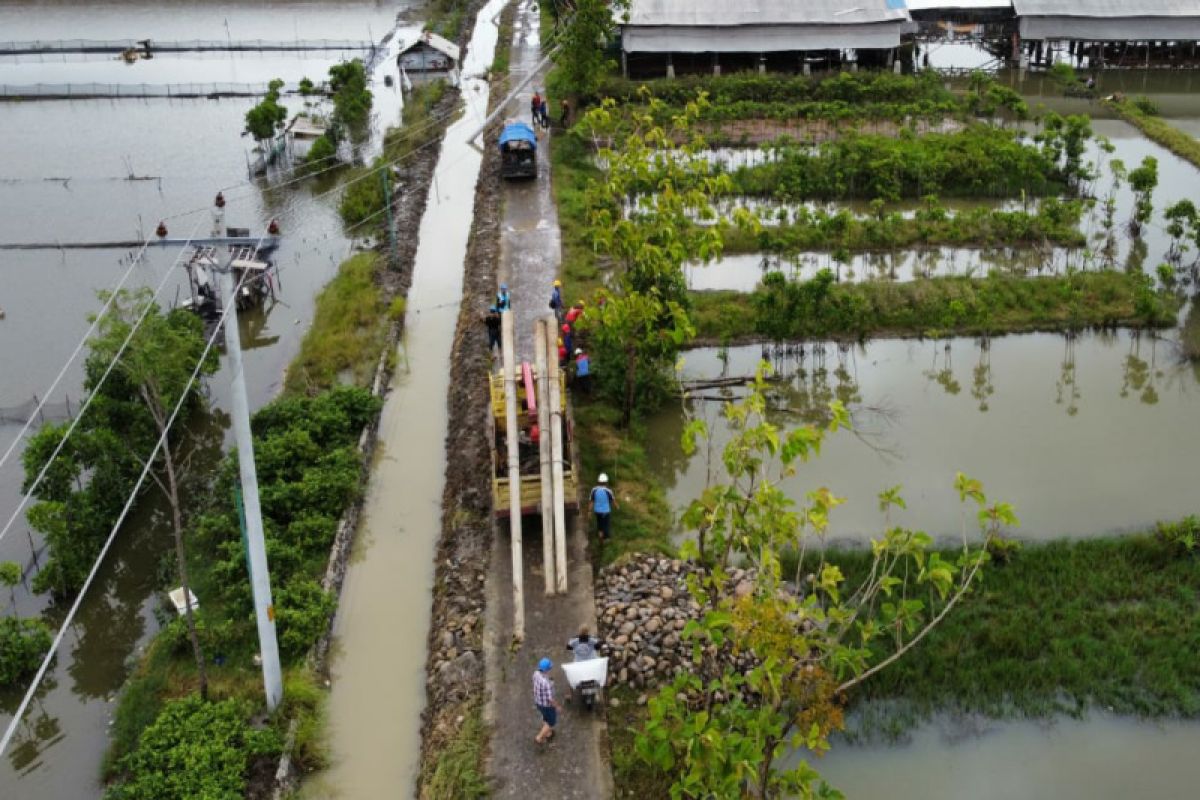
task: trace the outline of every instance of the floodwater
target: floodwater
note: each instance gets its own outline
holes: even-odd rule
[[[1094,536],[1147,528],[1159,519],[1173,519],[1196,512],[1191,462],[1200,444],[1200,430],[1193,424],[1200,407],[1200,372],[1178,361],[1176,344],[1123,332],[1113,335],[1086,334],[1072,340],[1051,333],[995,338],[987,349],[970,339],[942,341],[882,340],[847,349],[809,344],[784,354],[768,353],[783,381],[772,419],[786,426],[822,418],[830,400],[840,399],[852,413],[856,433],[839,432],[826,441],[821,455],[783,485],[788,495],[800,503],[808,492],[823,486],[848,500],[831,515],[830,539],[862,543],[883,529],[875,498],[881,490],[901,484],[909,508],[892,516],[895,523],[925,530],[939,539],[954,539],[961,531],[961,508],[952,484],[957,470],[982,481],[990,498],[1014,503],[1023,525],[1012,534],[1029,539]],[[683,423],[679,408],[666,410],[650,422],[650,460],[676,511],[698,496],[706,483],[710,454],[703,448],[688,459],[678,443]],[[716,349],[692,350],[685,355],[685,378],[752,375],[763,353],[758,345],[730,349],[726,365]],[[706,420],[714,431],[713,466],[729,436],[715,399],[690,401],[688,412]],[[720,390],[701,390],[705,398],[721,398]]]
[[[1176,800],[1194,797],[1200,769],[1195,755],[1200,747],[1200,725],[1179,722],[1147,723],[1097,713],[1086,720],[988,722],[964,729],[944,719],[920,727],[903,746],[855,746],[837,742],[827,756],[809,762],[850,800],[1014,800],[1030,798],[1054,798],[1058,800],[1125,800],[1136,797]]]
[[[885,281],[890,282],[908,282],[924,278],[955,276],[980,277],[993,273],[1022,276],[1059,274],[1070,265],[1078,267],[1082,260],[1080,252],[1062,248],[999,248],[977,249],[938,247],[918,250],[855,253],[848,263],[839,263],[827,252],[801,253],[794,257],[783,257],[758,253],[728,255],[708,264],[687,264],[684,269],[689,288],[696,291],[726,290],[744,292],[752,292],[768,270],[781,272],[790,279],[810,280],[821,270],[828,269],[841,282]]]
[[[412,794],[418,761],[420,713],[425,703],[424,673],[435,545],[440,531],[445,458],[446,406],[450,353],[457,319],[466,250],[481,154],[465,140],[477,129],[488,107],[488,84],[477,79],[464,80],[465,115],[447,131],[428,205],[422,220],[400,365],[384,409],[379,434],[381,452],[372,474],[363,517],[343,590],[335,630],[329,710],[332,767],[309,780],[304,796],[354,798],[406,797]],[[498,32],[492,20],[506,0],[491,0],[480,12],[464,64],[463,75],[479,74],[492,60]]]
[[[281,283],[278,303],[240,319],[251,405],[258,408],[277,393],[283,373],[311,319],[313,298],[352,248],[336,214],[336,188],[322,177],[292,184],[286,171],[249,182],[246,167],[250,143],[240,135],[252,99],[218,100],[105,100],[2,104],[0,128],[0,243],[136,240],[165,218],[172,238],[209,232],[212,198],[222,189],[227,200],[225,223],[260,230],[272,219],[279,219],[284,239],[275,256]],[[147,638],[158,627],[154,615],[158,561],[170,545],[169,532],[151,494],[119,537],[62,648],[17,743],[0,764],[0,794],[7,800],[95,795],[113,700]],[[240,5],[182,1],[168,5],[130,2],[18,4],[0,0],[0,30],[6,39],[65,38],[227,38],[257,38],[383,38],[409,3],[304,2]],[[0,453],[19,433],[23,419],[9,419],[4,412],[29,403],[49,385],[88,328],[87,314],[99,308],[95,291],[112,287],[125,271],[130,253],[119,249],[0,251],[0,307],[6,312],[0,326]],[[189,80],[213,80],[225,70],[258,69],[291,82],[324,74],[333,55],[317,54],[179,54],[152,64],[189,73]],[[151,247],[126,286],[163,286],[159,299],[169,305],[185,296],[184,272],[174,263],[180,249]],[[32,575],[43,560],[40,537],[28,535],[23,520],[0,543],[0,560],[16,560]],[[0,59],[5,82],[42,83],[63,60]],[[21,477],[19,450],[0,470],[1,526],[17,504]],[[50,400],[56,415],[79,404],[82,366],[76,362]],[[228,423],[219,411],[190,430],[218,457]],[[378,99],[375,130],[399,122],[400,99],[397,91]],[[208,382],[215,408],[227,407],[228,375],[223,369]],[[43,611],[47,601],[19,588],[16,601],[20,615]],[[6,725],[21,693],[0,692],[0,726]],[[284,105],[300,111],[300,98],[287,98]],[[62,610],[48,609],[48,621],[54,625]],[[392,64],[384,64],[373,77],[377,83]],[[397,37],[417,28],[400,26]]]

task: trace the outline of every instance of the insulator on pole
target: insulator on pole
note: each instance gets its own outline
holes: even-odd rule
[[[226,202],[222,192],[218,192],[215,199],[215,206],[218,208],[224,208]]]
[[[160,221],[156,229],[156,235],[160,238],[165,238],[168,234],[168,230],[166,226],[164,221]]]
[[[274,236],[280,234],[280,227],[277,221],[273,219],[270,223],[268,227],[268,234]]]

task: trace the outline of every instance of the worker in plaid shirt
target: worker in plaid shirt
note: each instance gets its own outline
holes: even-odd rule
[[[539,745],[543,744],[553,736],[558,714],[562,707],[556,702],[554,695],[555,690],[553,680],[548,676],[553,664],[549,658],[541,658],[537,669],[533,674],[532,681],[534,702],[543,720],[543,726],[535,738],[535,742]]]

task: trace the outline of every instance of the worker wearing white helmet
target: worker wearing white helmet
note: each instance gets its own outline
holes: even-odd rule
[[[602,472],[598,477],[598,485],[592,489],[589,498],[589,506],[596,519],[598,535],[598,539],[602,542],[611,535],[611,514],[617,505],[614,494],[608,486],[608,475]]]

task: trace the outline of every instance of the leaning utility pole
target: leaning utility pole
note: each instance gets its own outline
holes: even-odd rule
[[[232,378],[231,394],[233,431],[237,448],[245,521],[248,566],[250,574],[260,647],[265,692],[268,709],[274,711],[282,697],[282,677],[264,536],[260,501],[257,481],[237,314],[237,292],[241,288],[234,285],[231,263],[219,270],[220,296],[228,306],[223,325],[227,352]]]

